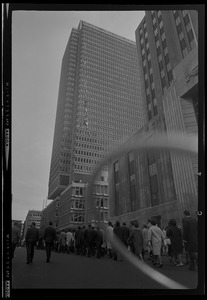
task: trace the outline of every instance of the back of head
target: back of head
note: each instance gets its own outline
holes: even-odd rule
[[[49,224],[51,227],[53,225],[52,221],[50,221]]]
[[[177,224],[176,220],[174,219],[170,219],[169,224],[169,225],[174,226],[178,225]]]
[[[139,225],[138,221],[135,221],[134,224],[135,228],[138,228],[139,226]]]
[[[184,213],[185,216],[190,216],[190,212],[187,210],[185,210]]]
[[[112,226],[112,222],[110,220],[108,223],[108,226]]]
[[[34,226],[35,228],[36,224],[35,222],[34,222],[32,222],[32,226]]]
[[[119,227],[120,226],[120,222],[117,220],[115,224],[117,224],[115,225]]]
[[[157,224],[156,220],[152,218],[148,220],[148,224],[149,223],[154,226]]]
[[[123,222],[123,226],[126,226],[126,222]]]

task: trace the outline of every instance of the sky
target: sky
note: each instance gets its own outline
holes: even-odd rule
[[[144,16],[144,11],[74,11],[23,11],[12,11],[12,179],[12,219],[24,221],[29,210],[43,210],[43,201],[47,198],[50,167],[57,103],[62,58],[71,32],[72,28],[77,28],[80,20],[82,20],[109,31],[129,39],[135,41],[135,31]]]

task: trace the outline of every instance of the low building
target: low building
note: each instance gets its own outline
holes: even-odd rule
[[[57,198],[50,202],[42,211],[41,220],[40,231],[40,235],[43,235],[44,231],[47,226],[49,226],[49,224],[50,220],[53,224],[53,226],[57,231],[58,226],[59,214],[59,201],[60,197],[57,197]]]

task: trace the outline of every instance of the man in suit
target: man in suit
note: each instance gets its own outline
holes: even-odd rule
[[[29,227],[26,233],[26,237],[25,238],[26,242],[27,256],[27,262],[25,263],[29,264],[32,263],[34,255],[34,248],[36,244],[39,239],[39,231],[36,227],[36,223],[34,222],[32,222],[31,227]]]
[[[56,240],[56,231],[53,227],[53,224],[50,220],[49,225],[50,226],[46,228],[44,233],[44,237],[46,249],[46,258],[47,256],[46,262],[49,263],[50,261],[51,254],[51,250],[55,240]]]
[[[183,227],[183,240],[185,244],[186,249],[189,253],[190,266],[189,267],[190,270],[195,270],[195,261],[197,254],[198,249],[197,248],[197,238],[198,234],[197,229],[197,220],[194,218],[190,216],[190,212],[187,210],[185,210],[184,213],[185,217],[182,219]]]

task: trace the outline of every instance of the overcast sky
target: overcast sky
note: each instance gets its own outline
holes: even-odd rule
[[[69,36],[73,27],[77,28],[80,20],[85,21],[114,33],[135,41],[135,31],[144,16],[144,11],[107,11],[103,12],[93,11],[14,11],[12,14],[12,192],[13,196],[12,209],[12,219],[25,220],[28,210],[34,209],[38,210],[42,210],[43,206],[43,199],[47,199],[50,165],[55,121],[60,75],[61,65],[62,59]]]

